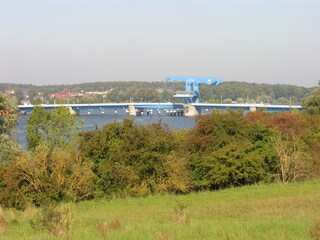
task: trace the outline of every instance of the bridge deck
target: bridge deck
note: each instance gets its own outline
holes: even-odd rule
[[[49,110],[55,108],[62,106],[67,107],[71,107],[73,110],[78,111],[92,109],[125,109],[129,108],[129,105],[133,105],[137,109],[181,109],[185,106],[181,103],[96,103],[92,104],[63,104],[43,105],[39,105]],[[269,112],[275,112],[290,111],[294,109],[298,110],[302,109],[300,105],[278,105],[256,104],[220,104],[212,103],[214,104],[204,103],[195,103],[193,104],[197,110],[208,110],[217,109],[224,110],[228,109],[237,110],[241,109],[245,111],[249,111],[253,109],[264,109]],[[19,110],[29,112],[33,110],[34,106],[32,105],[19,105]]]

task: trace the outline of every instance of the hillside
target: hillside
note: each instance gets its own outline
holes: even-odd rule
[[[61,239],[220,239],[300,239],[319,239],[320,235],[320,221],[319,217],[320,207],[320,181],[284,185],[278,184],[250,186],[213,192],[205,192],[179,196],[168,195],[162,196],[152,196],[144,198],[135,198],[89,201],[69,205],[72,213],[72,222],[70,232]],[[0,228],[1,239],[58,239],[45,231],[34,230],[29,222],[36,217],[37,209],[30,207],[23,212],[11,210],[5,210],[0,216],[1,220],[6,219],[8,225],[2,224]],[[317,222],[319,228],[315,228]]]
[[[83,103],[106,102],[127,102],[131,100],[139,102],[141,101],[148,102],[159,102],[160,98],[160,93],[164,86],[164,82],[103,82],[87,83],[67,85],[58,85],[38,86],[27,84],[20,84],[0,83],[0,92],[5,92],[12,89],[19,100],[28,100],[35,104],[44,103]],[[246,102],[253,101],[274,104],[289,104],[290,100],[292,104],[300,104],[302,99],[310,95],[314,88],[305,88],[292,85],[270,84],[261,84],[241,82],[225,82],[218,86],[213,86],[201,85],[200,98],[202,102],[221,102],[221,100],[227,103],[231,101]],[[105,96],[85,94],[81,97],[70,97],[55,99],[52,98],[52,94],[58,93],[62,93],[67,90],[71,92],[77,93],[84,93],[94,91],[109,91]],[[172,97],[173,91],[185,89],[183,83],[176,83],[173,89],[170,83],[167,88],[167,92],[164,96],[163,101],[173,101]]]

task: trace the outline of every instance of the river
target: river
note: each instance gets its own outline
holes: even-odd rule
[[[162,124],[167,124],[170,129],[189,129],[195,126],[196,118],[191,118],[178,116],[172,117],[174,116],[167,116],[164,114],[160,115],[144,116],[139,116],[133,117],[136,124],[140,124],[145,125],[159,122],[160,120]],[[114,111],[107,111],[104,115],[100,114],[101,115],[91,115],[79,116],[83,121],[83,126],[85,130],[93,130],[97,128],[100,129],[106,124],[116,121],[118,122],[122,122],[124,118],[129,117],[125,113],[119,110],[115,116]],[[26,129],[26,122],[29,115],[24,115],[19,117],[19,122],[16,136],[19,142],[23,148],[26,148],[26,137],[25,133]]]

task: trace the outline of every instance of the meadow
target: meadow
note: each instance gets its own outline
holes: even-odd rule
[[[210,192],[202,192],[183,195],[156,195],[143,198],[102,199],[69,204],[61,203],[56,207],[64,210],[64,217],[69,220],[60,219],[61,227],[57,222],[55,227],[57,231],[61,231],[59,239],[221,239],[320,239],[320,180],[302,183],[282,184],[255,185]],[[3,209],[0,213],[0,239],[58,239],[48,229],[33,226],[40,223],[35,220],[42,211],[37,208],[29,206],[23,211],[11,209]],[[63,229],[63,221],[67,221],[67,228]],[[46,221],[52,221],[54,216],[49,217]]]

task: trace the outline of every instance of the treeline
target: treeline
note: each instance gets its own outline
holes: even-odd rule
[[[33,104],[50,103],[81,103],[116,102],[129,102],[131,100],[137,102],[159,102],[161,93],[164,86],[164,82],[128,82],[103,82],[87,83],[68,85],[58,85],[40,86],[21,84],[0,83],[0,92],[4,92],[10,89],[15,91],[15,95],[20,101],[25,100],[24,91],[28,93],[29,99]],[[234,101],[241,103],[250,102],[273,104],[300,104],[302,99],[310,95],[315,88],[307,88],[290,85],[280,85],[262,84],[239,82],[225,82],[218,86],[213,86],[201,85],[200,98],[202,102],[220,103],[222,100],[225,104]],[[99,91],[112,90],[104,96],[100,95],[86,96],[62,99],[56,99],[50,98],[51,94],[63,92],[66,87],[72,92],[89,91]],[[184,90],[184,83],[175,83],[173,88],[170,83],[161,101],[178,101],[173,99],[173,92],[179,90]]]
[[[0,194],[0,205],[22,209],[29,204],[39,206],[64,201],[80,201],[89,199],[134,196],[146,196],[150,194],[186,194],[193,191],[214,190],[245,185],[278,181],[284,183],[300,181],[319,177],[320,161],[320,115],[309,113],[307,104],[304,113],[297,112],[272,114],[263,112],[250,113],[246,115],[241,112],[216,112],[198,118],[196,125],[193,129],[175,131],[160,123],[144,126],[134,124],[132,119],[128,118],[121,123],[116,122],[105,125],[102,130],[82,131],[77,117],[71,114],[63,107],[48,112],[37,106],[27,121],[27,151],[22,150],[15,145],[10,135],[16,120],[7,116],[13,116],[17,108],[8,104],[12,99],[2,94],[0,109],[3,113],[0,120],[1,133]],[[314,94],[305,104],[320,102],[319,94]]]
[[[227,102],[234,101],[241,103],[244,102],[254,102],[258,103],[262,102],[266,104],[301,104],[302,99],[303,99],[311,95],[311,94],[315,88],[308,88],[295,86],[291,85],[277,84],[263,84],[240,82],[226,82],[221,85],[217,86],[201,86],[201,100],[209,102],[219,102],[221,97],[223,101]]]

